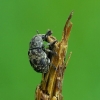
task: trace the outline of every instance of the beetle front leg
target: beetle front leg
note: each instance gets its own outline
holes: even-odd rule
[[[49,29],[45,35],[46,40],[48,39],[46,38],[52,34],[52,33],[51,29],[50,31]]]
[[[48,41],[47,39],[48,37],[49,36],[53,33],[52,32],[51,30],[48,30],[47,33],[42,35],[42,37],[43,41],[49,42]]]

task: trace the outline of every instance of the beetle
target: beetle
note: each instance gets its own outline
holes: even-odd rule
[[[53,52],[52,49],[45,49],[44,41],[48,42],[47,39],[47,37],[51,35],[52,34],[51,30],[48,30],[46,34],[39,34],[39,33],[32,38],[29,45],[28,55],[29,57],[29,61],[31,65],[36,72],[43,73],[47,73],[48,71],[49,70],[51,57],[48,57],[48,55],[49,53],[54,54],[55,54],[54,50]],[[54,42],[49,44],[50,47],[54,47],[52,46],[54,45],[56,41],[54,41]]]

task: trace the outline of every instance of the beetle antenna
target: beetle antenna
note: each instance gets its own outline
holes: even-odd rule
[[[38,35],[39,33],[38,29],[37,31],[36,31]]]

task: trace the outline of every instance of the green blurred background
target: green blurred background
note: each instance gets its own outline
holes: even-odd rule
[[[28,61],[28,57],[27,54],[29,42],[32,37],[32,36],[36,34],[36,30],[39,30],[40,33],[44,33],[48,30],[46,29],[50,29],[53,31],[53,35],[59,40],[61,39],[62,31],[68,16],[73,9],[74,13],[72,20],[73,24],[73,26],[69,41],[69,43],[68,54],[71,50],[73,53],[70,60],[66,71],[64,76],[63,87],[63,92],[64,100],[100,100],[100,52],[100,0],[65,0],[9,0],[0,0],[0,100],[34,100],[35,89],[36,87],[40,82],[41,78],[41,74],[36,73],[31,67]]]

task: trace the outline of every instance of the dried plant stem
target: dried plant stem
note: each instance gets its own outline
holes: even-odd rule
[[[54,47],[53,49],[56,53],[57,51],[57,55],[53,56],[51,60],[51,64],[49,72],[45,74],[43,74],[43,78],[40,85],[36,88],[36,100],[63,100],[62,91],[62,84],[64,72],[65,69],[67,64],[68,64],[69,58],[65,64],[65,58],[68,46],[68,40],[72,26],[72,24],[70,20],[72,16],[73,12],[69,15],[69,16],[66,22],[63,33],[62,38],[63,39],[59,42],[56,42]],[[49,42],[52,42],[56,40],[56,38],[52,36],[49,36],[48,39]],[[69,57],[70,59],[70,55],[71,55],[70,53]],[[55,65],[55,69],[54,67]]]

